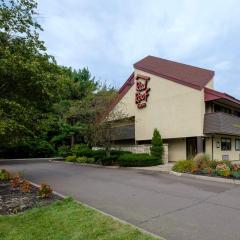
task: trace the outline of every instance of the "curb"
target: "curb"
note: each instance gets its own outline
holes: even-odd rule
[[[166,240],[166,239],[160,236],[150,232],[142,228],[136,226],[126,221],[112,215],[89,205],[78,200],[73,199],[75,200],[74,201],[86,207],[96,211],[108,217],[110,217],[115,220],[125,225],[128,225],[135,229],[136,229],[143,233],[158,239],[162,240]],[[64,199],[69,197],[67,196],[55,191],[53,191],[54,194]],[[27,181],[34,186],[39,188],[40,186],[40,185],[28,180]]]
[[[14,161],[45,161],[43,160],[48,161],[52,161],[56,160],[56,161],[64,158],[58,157],[53,157],[51,158],[27,158],[11,159],[0,159],[0,162],[4,162],[9,161],[7,162],[11,161],[9,162]]]
[[[83,166],[92,167],[99,168],[114,169],[119,169],[122,167],[118,166],[105,166],[96,164],[92,164],[73,162],[60,161],[54,160],[49,160],[49,162],[58,163],[62,163],[76,165]]]
[[[223,178],[219,177],[212,177],[208,176],[196,175],[185,173],[180,173],[172,171],[169,172],[170,175],[174,175],[179,177],[183,176],[184,177],[195,179],[198,179],[208,181],[224,183],[239,185],[240,185],[240,180],[228,179]]]
[[[63,163],[76,165],[90,167],[100,168],[113,169],[123,169],[134,170],[149,171],[154,172],[169,173],[169,171],[158,169],[146,169],[144,166],[143,168],[139,167],[129,167],[113,166],[107,166],[96,164],[89,164],[74,162],[70,162],[54,160],[49,160],[49,162],[58,163]]]

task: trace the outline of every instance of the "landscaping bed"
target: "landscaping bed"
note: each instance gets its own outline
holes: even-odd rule
[[[240,180],[240,165],[235,163],[233,163],[230,161],[224,161],[210,160],[209,156],[205,154],[197,154],[193,160],[185,160],[179,161],[175,163],[172,169],[174,172],[183,173],[190,173],[195,175],[199,175],[212,177],[223,178],[227,179]]]
[[[41,189],[31,184],[22,178],[17,176],[4,180],[0,180],[0,215],[9,215],[16,214],[35,207],[44,206],[49,204],[57,200],[61,199],[60,197],[52,193],[51,188],[46,195],[42,194]],[[42,184],[42,187],[47,186],[47,185]],[[4,170],[0,170],[1,172]]]

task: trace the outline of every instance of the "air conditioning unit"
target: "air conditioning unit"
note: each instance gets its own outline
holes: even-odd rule
[[[222,155],[222,160],[229,160],[229,155]]]

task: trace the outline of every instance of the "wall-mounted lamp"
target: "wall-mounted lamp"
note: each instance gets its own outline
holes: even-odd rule
[[[220,141],[217,141],[216,143],[216,147],[219,148],[220,148]]]

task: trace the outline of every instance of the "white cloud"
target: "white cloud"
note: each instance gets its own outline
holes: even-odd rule
[[[153,55],[204,67],[217,71],[215,84],[221,90],[228,91],[240,98],[240,93],[235,91],[240,85],[236,78],[240,73],[240,50],[239,46],[240,34],[238,30],[240,26],[240,2],[236,0],[215,0],[211,1],[203,0],[185,0],[181,1],[173,0],[168,1],[152,0],[117,0],[113,1],[109,0],[39,0],[40,19],[45,30],[41,37],[45,40],[50,53],[54,55],[60,64],[70,65],[76,68],[88,66],[95,76],[118,86],[122,84],[127,76],[132,70],[132,64],[146,55]]]

